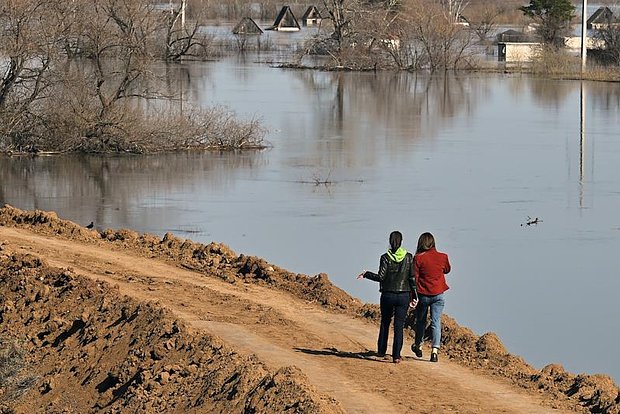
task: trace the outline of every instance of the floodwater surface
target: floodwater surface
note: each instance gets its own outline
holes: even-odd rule
[[[20,208],[54,210],[61,216],[84,225],[93,220],[99,229],[124,227],[162,235],[168,231],[196,241],[223,241],[239,253],[257,255],[294,272],[310,274],[325,272],[336,285],[367,302],[379,302],[378,285],[354,278],[362,269],[377,270],[380,255],[386,250],[389,232],[402,230],[406,249],[414,251],[418,235],[428,230],[436,236],[438,249],[448,253],[454,270],[448,275],[447,313],[479,334],[494,330],[509,349],[539,368],[555,361],[573,372],[606,373],[620,380],[617,345],[620,340],[618,294],[620,290],[616,256],[620,250],[620,84],[546,80],[523,76],[472,74],[438,76],[392,73],[342,73],[275,69],[247,58],[185,65],[172,84],[183,90],[184,105],[228,105],[244,117],[262,117],[272,148],[261,152],[184,154],[114,157],[75,156],[0,159],[0,201]],[[528,218],[538,219],[538,224],[526,225]]]

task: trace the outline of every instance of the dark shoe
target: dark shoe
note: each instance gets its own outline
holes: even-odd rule
[[[438,354],[436,353],[431,353],[430,360],[430,362],[438,362]]]
[[[402,362],[402,359],[400,358],[395,358],[394,360],[393,358],[393,363],[396,363],[397,364]]]
[[[412,344],[411,348],[412,352],[417,356],[415,357],[421,358],[423,357],[423,353],[420,347],[415,345],[416,344]]]

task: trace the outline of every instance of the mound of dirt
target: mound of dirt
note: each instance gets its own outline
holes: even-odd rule
[[[377,305],[365,304],[333,285],[325,274],[310,276],[290,272],[271,264],[260,258],[237,254],[224,244],[215,243],[201,244],[178,238],[169,233],[162,238],[147,234],[139,234],[130,230],[106,230],[100,233],[94,230],[88,230],[72,222],[60,219],[53,213],[38,211],[23,211],[6,205],[0,212],[0,225],[26,228],[34,232],[95,244],[101,243],[109,247],[131,251],[145,257],[162,259],[174,265],[198,271],[208,277],[217,277],[232,283],[250,283],[264,285],[287,292],[306,301],[320,304],[323,308],[343,314],[377,321],[380,313]],[[602,375],[576,375],[568,373],[556,364],[538,370],[528,364],[520,357],[508,353],[498,336],[491,332],[478,337],[470,329],[459,326],[454,319],[444,314],[442,321],[442,354],[463,365],[508,379],[526,389],[537,390],[553,397],[556,405],[594,413],[618,413],[620,409],[620,390],[610,377]],[[408,320],[408,328],[413,326],[414,320]],[[409,335],[413,336],[413,330],[409,329]]]
[[[343,413],[339,404],[317,393],[298,369],[289,367],[272,372],[253,357],[244,357],[228,349],[218,338],[194,332],[155,303],[140,303],[130,298],[121,296],[113,286],[75,275],[71,271],[50,268],[35,256],[13,253],[0,244],[0,332],[1,344],[11,343],[22,352],[25,360],[16,370],[1,370],[0,412],[86,413],[91,412],[249,413],[268,412],[299,413]]]

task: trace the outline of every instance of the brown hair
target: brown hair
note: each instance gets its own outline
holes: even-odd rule
[[[434,237],[431,233],[427,232],[426,232],[422,234],[421,234],[418,240],[418,243],[416,253],[421,253],[435,247],[435,241]]]
[[[391,249],[392,252],[396,252],[401,246],[402,240],[402,233],[398,231],[393,231],[390,235],[389,237],[389,241]]]

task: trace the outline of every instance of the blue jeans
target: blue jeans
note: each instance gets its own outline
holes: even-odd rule
[[[419,294],[419,301],[416,310],[415,341],[415,345],[419,347],[423,343],[428,311],[430,307],[431,321],[430,325],[432,333],[432,347],[436,348],[440,348],[441,340],[441,317],[445,303],[444,293],[433,296],[428,296]]]
[[[383,292],[380,299],[381,321],[378,342],[378,354],[385,355],[387,350],[388,336],[392,317],[394,317],[394,338],[392,352],[392,358],[397,359],[401,358],[401,351],[403,344],[403,331],[409,303],[409,292]]]

